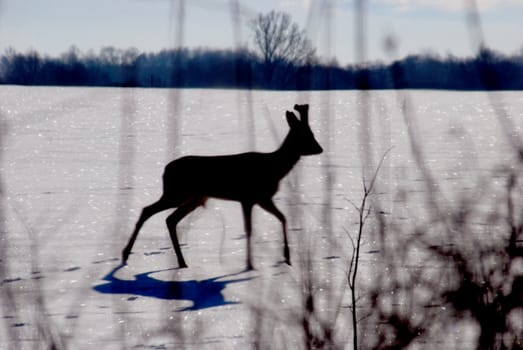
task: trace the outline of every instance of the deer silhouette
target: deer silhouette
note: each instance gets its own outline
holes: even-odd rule
[[[247,269],[252,269],[251,245],[252,223],[251,218],[253,206],[258,205],[273,215],[281,222],[283,231],[285,263],[291,265],[286,226],[286,219],[282,212],[276,207],[272,199],[278,188],[280,180],[290,171],[302,156],[318,154],[323,151],[310,128],[308,120],[309,104],[295,105],[294,109],[301,115],[299,120],[293,112],[286,111],[286,118],[290,129],[282,144],[276,151],[268,153],[251,152],[231,155],[215,156],[184,156],[173,161],[166,166],[163,176],[163,194],[159,200],[143,209],[127,245],[122,252],[122,263],[126,263],[138,234],[145,221],[157,213],[172,208],[177,208],[166,220],[167,225],[180,268],[187,267],[177,237],[176,226],[182,219],[199,206],[204,204],[209,197],[241,202],[247,241]]]

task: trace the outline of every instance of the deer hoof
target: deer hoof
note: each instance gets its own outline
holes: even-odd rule
[[[122,264],[124,264],[124,266],[127,262],[130,252],[126,250],[125,249],[122,253]]]
[[[288,246],[285,246],[284,249],[284,256],[286,264],[291,265],[290,258],[290,252]]]

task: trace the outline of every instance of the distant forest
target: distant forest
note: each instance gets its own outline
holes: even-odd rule
[[[35,51],[21,53],[9,48],[0,58],[0,84],[71,86],[163,87],[194,88],[243,88],[285,90],[373,89],[405,89],[502,90],[523,90],[523,49],[519,54],[507,56],[486,48],[481,49],[476,57],[466,58],[447,57],[443,58],[435,54],[413,55],[389,64],[375,63],[342,67],[335,62],[324,63],[314,58],[298,64],[284,60],[271,62],[271,67],[258,55],[246,49],[231,50],[185,49],[164,50],[158,53],[142,53],[135,49],[122,50],[111,47],[102,48],[98,53],[91,52],[83,53],[76,47],[72,47],[68,52],[56,58],[41,55]]]

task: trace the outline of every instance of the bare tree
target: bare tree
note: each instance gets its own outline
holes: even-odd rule
[[[315,51],[310,40],[306,35],[305,30],[301,30],[297,24],[291,21],[290,15],[280,12],[272,11],[266,14],[260,14],[250,21],[250,26],[254,33],[254,44],[264,63],[264,72],[267,84],[273,83],[275,70],[278,66],[285,67],[285,71],[289,70],[290,66],[304,64],[310,61],[315,56]]]

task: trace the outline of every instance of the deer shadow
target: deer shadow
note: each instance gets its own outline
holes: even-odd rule
[[[107,282],[93,287],[96,292],[107,294],[127,294],[165,300],[187,300],[193,302],[193,305],[176,311],[191,311],[239,303],[235,301],[227,301],[222,293],[228,284],[249,281],[255,277],[248,277],[233,279],[225,279],[241,274],[239,273],[224,275],[203,280],[171,281],[166,281],[154,278],[150,276],[154,273],[168,271],[174,269],[169,269],[146,272],[134,275],[134,280],[121,279],[115,276],[120,269],[126,265],[122,264],[113,269],[105,276],[101,279]]]

